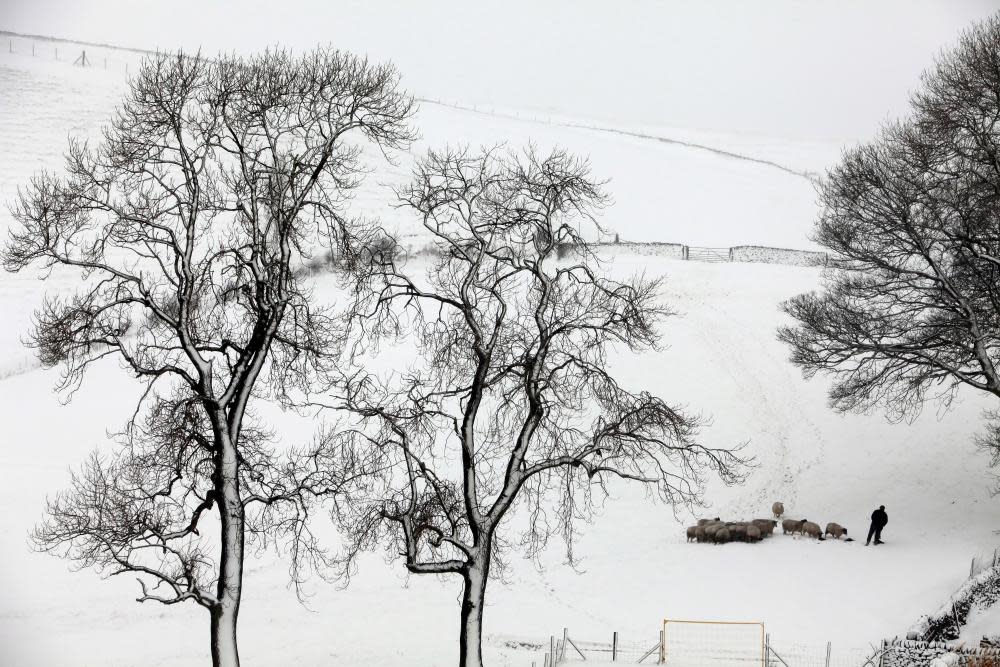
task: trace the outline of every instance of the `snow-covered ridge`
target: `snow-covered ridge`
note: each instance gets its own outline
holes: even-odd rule
[[[554,144],[590,158],[595,176],[609,179],[608,188],[616,204],[607,211],[603,223],[635,240],[685,243],[707,246],[759,245],[811,249],[808,235],[816,213],[814,183],[801,175],[821,172],[838,158],[839,145],[682,128],[618,125],[560,114],[544,117],[512,107],[470,110],[459,102],[424,100],[416,122],[424,138],[414,151],[447,143],[483,145],[505,144],[517,151],[528,137],[543,149]],[[49,41],[7,33],[8,50],[0,49],[0,84],[21,94],[0,100],[0,111],[7,119],[0,135],[17,160],[30,154],[34,162],[31,168],[16,171],[26,175],[41,166],[57,166],[67,133],[91,133],[107,120],[124,91],[127,75],[149,51],[67,41]],[[380,186],[406,180],[408,159],[401,160],[399,168],[381,168],[359,194],[359,205],[393,223],[401,215],[386,204],[387,194]],[[9,201],[17,182],[0,183],[0,198]],[[41,91],[39,86],[58,79],[66,91]],[[71,65],[86,50],[90,67]],[[27,138],[38,143],[28,151],[20,147]]]
[[[608,133],[686,147],[703,151],[727,158],[745,161],[777,169],[786,173],[802,177],[815,184],[821,179],[819,172],[795,167],[764,156],[754,154],[752,146],[741,150],[722,148],[720,144],[710,145],[711,139],[683,138],[685,134],[677,132],[672,137],[669,129],[660,131],[615,127],[589,120],[584,120],[560,114],[544,116],[529,112],[511,110],[495,107],[479,107],[429,98],[419,97],[418,101],[450,108],[462,111],[536,123]]]

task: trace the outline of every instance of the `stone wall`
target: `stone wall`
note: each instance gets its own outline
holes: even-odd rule
[[[624,241],[615,243],[593,243],[592,247],[605,251],[611,251],[624,254],[643,256],[654,256],[680,260],[686,259],[686,245],[677,243],[655,242],[633,242]]]
[[[827,264],[827,253],[820,252],[758,246],[735,246],[731,248],[716,249],[728,253],[730,260],[736,262],[777,264],[799,266],[822,266]],[[601,249],[602,251],[641,256],[656,256],[670,259],[685,260],[689,259],[688,246],[684,244],[659,242],[636,242],[622,241],[594,243],[592,247]],[[565,253],[572,252],[570,247],[561,250]]]
[[[964,648],[953,646],[945,641],[957,639],[972,607],[986,608],[1000,601],[1000,565],[995,565],[968,579],[936,612],[922,616],[907,634],[908,639],[896,639],[886,642],[879,667],[935,667],[945,664],[961,667],[976,667],[987,664],[1000,664],[1000,648]]]
[[[754,262],[806,266],[821,266],[826,264],[828,255],[824,252],[820,252],[756,246],[736,246],[731,248],[731,256],[733,261],[742,262]]]
[[[728,251],[729,261],[745,263],[763,263],[799,266],[823,266],[828,264],[828,255],[822,252],[755,246],[735,246],[731,248],[716,249],[724,253]],[[606,255],[652,256],[678,260],[689,260],[689,246],[681,243],[620,241],[616,242],[595,242],[590,244],[591,249]],[[418,235],[399,239],[396,254],[403,258],[432,257],[441,255],[442,250]],[[311,273],[327,271],[336,264],[336,258],[327,253],[319,255],[306,264],[305,269]],[[573,256],[574,244],[562,244],[556,249],[559,257]]]
[[[942,642],[930,642],[911,640],[894,640],[886,645],[879,666],[884,667],[932,667],[932,663],[939,658],[943,658],[946,664],[952,664],[958,667],[975,667],[977,662],[990,659],[1000,662],[1000,649],[990,648],[957,648]]]
[[[934,613],[924,616],[910,629],[908,636],[927,641],[939,641],[956,639],[972,607],[987,608],[1000,601],[1000,564],[987,569],[966,581],[955,594]]]

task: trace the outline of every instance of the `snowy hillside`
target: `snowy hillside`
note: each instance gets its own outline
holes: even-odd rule
[[[518,111],[500,110],[494,115],[423,102],[415,121],[423,138],[412,151],[448,144],[492,145],[503,143],[516,150],[531,140],[542,149],[557,145],[590,158],[596,176],[607,179],[613,203],[602,219],[610,234],[619,233],[621,240],[674,242],[698,246],[768,245],[777,247],[813,249],[807,235],[816,213],[814,185],[808,178],[791,172],[820,172],[838,156],[838,146],[665,128],[625,127],[622,131],[670,139],[674,143],[576,127],[593,123],[570,117],[545,117],[542,122],[518,118]],[[0,51],[0,144],[5,148],[0,173],[0,233],[5,233],[11,223],[6,203],[15,198],[17,187],[39,169],[59,169],[68,136],[95,139],[125,90],[128,68],[135,72],[140,54],[87,47],[91,68],[71,65],[83,47],[12,38],[14,52]],[[32,307],[6,306],[23,298],[30,304],[38,303],[40,284],[21,275],[0,280],[0,304],[11,325],[0,330],[0,351],[12,350],[0,360],[0,378],[29,364],[19,343]],[[405,237],[415,233],[409,220],[393,207],[391,187],[408,181],[411,156],[401,155],[396,166],[382,165],[357,193],[357,211],[378,218]],[[757,159],[786,167],[768,166]],[[59,62],[51,57],[59,48]]]
[[[663,618],[763,620],[777,645],[795,651],[835,649],[852,656],[882,637],[904,632],[920,614],[933,610],[963,581],[971,556],[994,549],[1000,500],[990,498],[986,458],[971,443],[986,400],[963,393],[948,414],[929,412],[912,424],[889,424],[880,416],[835,415],[826,408],[824,381],[804,382],[775,338],[781,300],[819,285],[818,269],[752,264],[708,264],[609,253],[608,270],[621,276],[641,271],[666,277],[665,300],[680,314],[665,325],[663,352],[613,360],[624,380],[712,418],[701,437],[713,446],[744,442],[758,464],[746,487],[730,489],[711,486],[705,516],[765,518],[773,500],[783,501],[789,515],[845,525],[857,542],[817,542],[779,535],[760,544],[686,544],[683,527],[690,522],[628,488],[618,488],[596,523],[586,528],[576,551],[584,557],[579,572],[565,566],[557,545],[549,549],[540,565],[515,559],[505,581],[491,583],[485,652],[491,664],[524,667],[541,660],[541,644],[564,627],[581,639],[606,639],[616,630],[629,640],[654,642]],[[68,406],[50,391],[59,372],[35,370],[19,342],[44,291],[67,287],[64,281],[0,275],[0,419],[5,424],[0,461],[0,643],[6,663],[20,667],[62,665],[194,665],[206,662],[204,612],[196,607],[137,605],[134,580],[101,581],[93,572],[71,573],[66,562],[29,551],[24,537],[40,516],[45,498],[62,488],[74,466],[130,415],[138,387],[112,364],[99,365]],[[607,178],[615,201],[603,221],[624,239],[724,246],[746,243],[810,249],[807,235],[816,212],[811,182],[787,170],[694,147],[652,139],[423,104],[417,120],[425,146],[461,142],[554,145],[590,156],[595,174]],[[248,665],[445,665],[455,663],[458,581],[408,576],[397,562],[386,565],[378,553],[365,560],[349,589],[311,581],[308,606],[301,606],[287,587],[286,566],[269,553],[249,563],[241,621],[241,650]],[[0,53],[0,199],[7,200],[38,167],[57,167],[68,132],[93,135],[124,89],[124,74],[34,59],[24,53]],[[654,128],[621,128],[773,161],[795,171],[820,171],[837,155],[836,147]],[[358,196],[358,211],[380,215],[406,234],[409,222],[390,206],[385,185],[406,179],[405,155],[398,166],[377,171]],[[890,520],[883,547],[863,547],[868,514],[878,504],[886,504]],[[282,419],[282,435],[293,444],[309,438],[309,420]],[[317,294],[330,295],[331,280],[319,277]],[[9,214],[1,211],[0,232],[9,228]]]
[[[616,127],[610,129],[652,137],[644,138],[579,127],[594,124],[586,119],[547,116],[534,121],[513,110],[471,112],[432,102],[424,102],[415,121],[423,137],[414,151],[445,144],[492,145],[505,142],[514,149],[531,140],[543,148],[556,144],[591,158],[595,174],[610,180],[609,189],[616,202],[604,218],[607,226],[629,240],[664,241],[707,246],[754,244],[801,248],[811,247],[806,237],[815,213],[815,192],[809,179],[791,172],[820,172],[838,157],[839,146],[760,137],[654,127]],[[8,156],[0,177],[0,195],[8,200],[24,174],[41,166],[56,167],[68,134],[91,134],[108,118],[124,90],[127,73],[121,61],[102,69],[102,51],[88,50],[95,67],[73,67],[67,59],[79,53],[64,45],[58,63],[48,53],[30,56],[30,42],[22,39],[15,53],[0,52],[0,83],[5,91],[18,91],[0,98],[3,126],[0,130]],[[380,170],[359,196],[359,207],[391,220],[395,213],[385,205],[389,194],[378,185],[398,183],[410,173],[406,158],[398,168]],[[134,72],[139,55],[122,53]]]

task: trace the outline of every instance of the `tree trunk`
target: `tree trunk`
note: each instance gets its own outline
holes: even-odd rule
[[[225,609],[221,605],[211,609],[211,654],[213,667],[238,667],[239,661],[236,633],[237,623],[237,610]]]
[[[481,554],[476,556],[463,573],[464,586],[461,613],[460,649],[459,667],[482,667],[482,631],[485,591],[490,569],[490,549],[487,543],[481,546]]]
[[[231,439],[225,436],[219,439],[220,450],[217,468],[217,489],[221,532],[221,544],[217,593],[218,605],[212,610],[211,643],[213,667],[239,667],[237,643],[237,622],[242,591],[242,581],[244,558],[244,514],[239,485],[238,459],[235,446]]]

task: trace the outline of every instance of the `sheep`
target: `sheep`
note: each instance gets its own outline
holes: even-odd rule
[[[783,534],[787,534],[791,533],[793,535],[802,531],[802,525],[808,521],[805,519],[798,520],[786,519],[782,521]]]
[[[777,524],[777,521],[769,519],[754,519],[751,523],[759,529],[762,537],[769,537],[773,535],[773,532]]]
[[[839,539],[842,536],[847,536],[848,532],[846,528],[842,527],[840,524],[833,522],[827,524],[824,535],[832,535],[835,539]]]
[[[727,529],[732,539],[742,541],[746,539],[748,526],[745,524],[737,522],[737,523],[728,524]]]
[[[784,507],[782,502],[775,502],[772,506],[772,511],[775,518],[779,519],[783,516],[784,512]]]
[[[819,525],[813,522],[807,521],[803,521],[800,532],[804,535],[809,535],[810,537],[814,537],[820,540],[824,539]]]
[[[718,519],[699,520],[697,525],[686,527],[686,533],[687,541],[710,542],[721,544],[738,541],[743,541],[751,543],[759,542],[766,536],[772,535],[778,522],[768,519],[757,519],[750,521],[736,521],[724,522]],[[802,522],[792,522],[798,524]]]

